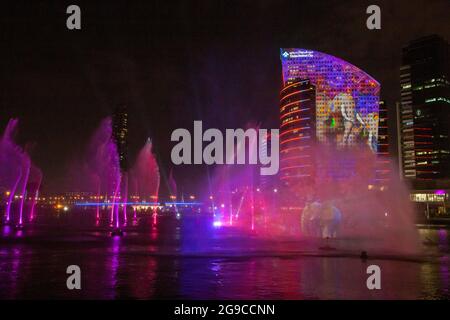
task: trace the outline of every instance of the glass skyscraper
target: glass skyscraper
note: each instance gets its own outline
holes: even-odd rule
[[[128,169],[128,156],[127,158],[128,150],[128,111],[126,105],[120,105],[116,107],[112,116],[112,121],[113,133],[112,131],[113,138],[117,146],[120,167],[122,172],[126,172]]]
[[[398,112],[399,154],[400,170],[403,177],[418,183],[439,179],[450,179],[450,90],[449,67],[449,45],[445,40],[434,35],[415,40],[409,43],[403,50],[400,73],[401,98]]]

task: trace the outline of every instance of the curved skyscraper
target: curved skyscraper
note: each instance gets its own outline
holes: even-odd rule
[[[281,49],[282,73],[284,87],[295,81],[302,80],[309,80],[316,88],[316,137],[319,142],[333,143],[340,147],[361,143],[365,143],[375,152],[377,147],[379,99],[380,84],[373,78],[357,67],[339,58],[316,51],[301,49]]]
[[[314,163],[312,151],[312,146],[315,134],[315,88],[308,80],[293,81],[283,87],[280,93],[280,159],[281,163],[280,178],[284,185],[292,185],[298,182],[312,182],[313,176]]]
[[[357,67],[341,59],[321,52],[303,49],[281,49],[283,85],[280,96],[280,178],[283,185],[307,184],[314,181],[317,174],[332,175],[346,174],[346,170],[338,170],[334,172],[322,172],[321,168],[315,168],[312,147],[314,143],[331,145],[337,150],[356,145],[364,145],[376,153],[378,146],[379,99],[380,84],[373,78]]]

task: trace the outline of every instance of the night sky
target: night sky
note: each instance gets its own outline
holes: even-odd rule
[[[415,38],[436,33],[450,41],[449,12],[450,0],[368,1],[254,1],[152,1],[86,1],[10,1],[2,3],[0,35],[1,44],[0,127],[1,132],[10,117],[18,117],[20,121],[19,143],[34,142],[31,158],[44,171],[44,191],[55,191],[66,175],[68,165],[84,148],[101,119],[109,114],[117,104],[128,104],[130,115],[130,161],[150,136],[164,173],[170,168],[171,131],[182,126],[192,131],[193,120],[203,120],[204,127],[233,128],[244,127],[248,121],[259,121],[267,128],[278,128],[278,94],[281,83],[280,47],[294,47],[318,50],[344,59],[364,70],[382,84],[382,96],[390,107],[390,123],[394,122],[394,103],[399,100],[399,70],[402,47]],[[185,166],[175,168],[175,178],[187,190],[206,172],[204,167]],[[366,27],[366,7],[371,4],[380,5],[382,13],[382,30],[369,31]],[[71,4],[80,5],[82,13],[82,30],[71,31],[66,28],[66,7]]]

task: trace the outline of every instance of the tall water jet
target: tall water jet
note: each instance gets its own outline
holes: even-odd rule
[[[39,192],[42,181],[42,173],[38,168],[34,168],[34,171],[36,171],[35,175],[37,176],[36,188],[35,188],[33,196],[32,201],[30,212],[29,220],[30,222],[34,220],[35,218],[35,210],[36,204],[38,200],[39,196]]]
[[[18,176],[17,177],[12,188],[9,192],[8,202],[6,208],[6,223],[10,223],[11,217],[11,207],[15,196],[16,190],[22,177],[22,168],[19,168]]]
[[[173,170],[172,167],[169,173],[168,182],[169,190],[170,194],[176,196],[177,194],[177,185],[173,175]]]
[[[23,223],[23,209],[26,196],[26,185],[28,181],[29,171],[31,165],[31,161],[25,151],[15,143],[13,137],[17,130],[18,119],[10,119],[0,140],[0,187],[6,187],[8,199],[7,201],[5,213],[5,219],[6,223],[10,223],[11,219],[11,211],[12,205],[16,196],[16,192],[20,182],[23,178],[22,199],[20,206],[20,212],[19,223]]]
[[[103,119],[103,121],[96,135],[98,139],[99,147],[96,151],[94,161],[92,165],[100,177],[102,183],[109,194],[112,194],[111,217],[111,222],[112,226],[116,217],[116,229],[119,225],[118,213],[116,213],[116,204],[119,199],[120,202],[120,190],[121,176],[118,151],[117,146],[113,138],[112,129],[112,122],[110,118]],[[94,138],[94,143],[97,141]]]
[[[285,232],[289,226],[297,226],[301,229],[296,233],[303,237],[322,239],[331,239],[337,249],[373,252],[383,254],[389,253],[396,254],[420,254],[420,245],[417,230],[414,224],[414,210],[410,201],[407,188],[399,178],[395,169],[391,166],[389,178],[381,180],[377,178],[378,166],[378,157],[367,145],[361,144],[351,147],[342,148],[336,144],[322,144],[312,146],[309,152],[314,158],[314,179],[308,183],[302,183],[291,186],[282,186],[282,194],[287,196],[281,200],[285,205],[294,208],[304,208],[283,212],[284,220],[272,221],[272,225],[279,227],[274,232]],[[294,198],[292,194],[299,195]]]
[[[96,182],[97,186],[96,201],[97,202],[96,209],[96,221],[99,221],[100,219],[100,208],[101,190],[101,184],[100,179],[98,175],[96,175],[97,180]]]
[[[23,224],[23,213],[24,205],[27,195],[27,190],[26,188],[27,186],[30,173],[31,166],[31,162],[29,158],[28,157],[24,157],[24,169],[25,173],[22,186],[21,198],[19,214],[19,222],[17,226],[18,228],[22,228]]]
[[[128,174],[127,172],[123,172],[122,175],[122,181],[123,197],[122,202],[123,200],[123,224],[126,225],[127,223],[127,212],[128,194]]]
[[[177,198],[178,193],[176,181],[173,174],[173,170],[171,167],[169,174],[169,176],[167,180],[168,189],[169,189],[170,198],[176,200]],[[177,215],[178,215],[178,209],[176,204],[175,203],[174,208]]]
[[[115,219],[115,225],[116,229],[119,229],[120,224],[119,221],[119,216],[120,198],[120,194],[119,194],[121,182],[121,174],[119,174],[118,177],[116,184],[116,186],[113,198],[112,207],[112,213]],[[119,203],[117,203],[117,200],[119,200]],[[113,219],[111,222],[113,223]]]
[[[153,223],[156,223],[157,216],[156,207],[156,203],[158,203],[160,180],[160,174],[157,161],[152,149],[153,147],[151,139],[148,138],[138,155],[135,163],[131,171],[132,176],[135,183],[135,194],[139,196],[141,200],[151,203],[154,203],[153,208]]]
[[[120,188],[120,179],[121,181],[120,174],[119,175],[117,178],[117,179],[113,195],[112,199],[111,208],[110,223],[112,227],[114,224],[114,219],[116,215],[117,214],[116,220],[116,227],[118,228],[119,223],[118,218],[118,213],[117,213],[116,212],[116,201],[117,201]]]
[[[215,226],[237,226],[254,230],[256,221],[254,191],[256,183],[254,181],[256,177],[253,171],[259,168],[254,164],[226,164],[216,166],[211,177],[208,170],[208,178],[209,194],[207,195],[211,204],[211,210],[213,214]],[[243,154],[250,159],[255,159],[257,154],[257,140],[259,125],[249,122],[245,129],[251,129],[248,136],[242,140],[238,139],[238,143],[234,148],[233,153],[228,154],[225,163],[238,163],[237,159],[238,155]]]
[[[100,219],[100,203],[101,195],[105,195],[104,204],[107,208],[110,203],[111,205],[110,223],[114,226],[116,204],[120,199],[120,184],[121,176],[118,151],[112,133],[112,121],[109,116],[101,121],[99,126],[90,139],[89,143],[82,157],[73,166],[70,178],[69,187],[73,190],[88,192],[96,195],[97,202],[95,215]],[[108,202],[108,195],[111,195],[111,202]]]

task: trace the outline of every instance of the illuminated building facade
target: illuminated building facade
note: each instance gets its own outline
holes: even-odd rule
[[[280,92],[280,179],[282,184],[286,186],[291,186],[300,183],[310,183],[314,181],[314,158],[312,145],[315,139],[316,124],[315,111],[315,87],[311,84],[309,80],[299,80],[295,79],[287,82]]]
[[[423,189],[421,190],[412,190],[410,194],[410,200],[414,203],[416,208],[419,213],[423,213],[425,214],[418,217],[427,220],[433,219],[434,220],[445,219],[449,219],[450,210],[449,197],[450,189],[435,189],[431,190]]]
[[[379,101],[380,84],[363,71],[347,62],[333,56],[316,51],[301,49],[281,49],[281,56],[283,80],[283,87],[281,91],[280,114],[281,119],[280,128],[280,161],[281,183],[294,179],[294,175],[301,179],[311,177],[311,183],[314,179],[331,178],[339,179],[347,177],[348,173],[353,171],[354,163],[353,159],[348,159],[343,163],[321,164],[325,167],[315,168],[314,155],[309,147],[315,143],[329,145],[338,150],[357,145],[364,145],[376,153],[378,152]]]
[[[388,121],[388,112],[386,103],[384,100],[380,100],[379,107],[379,115],[378,136],[377,159],[377,166],[376,179],[379,184],[387,183],[388,182],[391,170],[391,164],[389,150],[389,144]]]
[[[398,138],[400,171],[403,177],[419,184],[438,179],[450,179],[450,173],[450,89],[449,66],[449,45],[445,40],[437,36],[430,36],[410,42],[403,50],[402,63],[400,71],[401,100],[397,110]]]
[[[119,161],[121,170],[125,172],[128,168],[128,159],[127,155],[128,151],[128,113],[126,105],[119,105],[114,111],[112,118],[113,134],[113,138],[117,146],[119,157]]]
[[[318,142],[333,144],[340,148],[360,144],[367,144],[375,153],[377,149],[379,97],[380,85],[376,80],[360,69],[345,61],[333,56],[316,51],[301,49],[281,49],[281,55],[283,79],[283,85],[287,85],[291,81],[298,79],[308,79],[316,88],[316,137]]]

